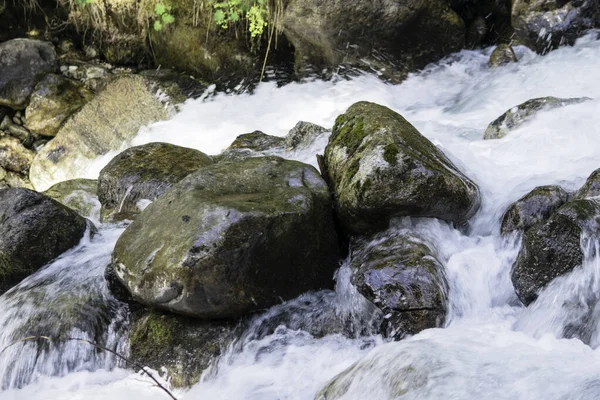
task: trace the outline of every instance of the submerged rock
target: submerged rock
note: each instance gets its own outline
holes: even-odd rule
[[[496,48],[491,55],[488,63],[489,67],[494,68],[503,65],[516,62],[518,61],[514,51],[510,45],[504,44],[499,44]]]
[[[521,301],[527,305],[535,300],[542,289],[555,278],[565,274],[582,264],[583,254],[581,247],[581,235],[597,236],[600,232],[600,202],[590,199],[576,199],[562,206],[545,222],[537,224],[525,233],[521,249],[511,271],[511,277],[516,293]]]
[[[82,216],[92,218],[97,221],[100,219],[100,203],[97,195],[98,181],[89,179],[77,179],[73,180],[65,181],[56,184],[43,193],[45,195],[76,211]]]
[[[552,185],[537,187],[514,203],[510,207],[504,215],[502,220],[501,231],[504,236],[515,231],[526,231],[537,223],[547,220],[557,209],[568,201],[570,196],[566,191],[559,186]]]
[[[209,166],[189,175],[145,209],[125,231],[116,244],[113,261],[116,273],[137,301],[153,307],[207,319],[233,317],[273,305],[309,290],[330,287],[334,271],[338,265],[339,250],[331,210],[331,200],[327,185],[312,166],[275,157],[260,157],[233,163],[223,162]]]
[[[448,287],[443,266],[437,259],[435,254],[427,244],[417,237],[401,232],[388,231],[370,238],[362,240],[354,244],[351,266],[353,270],[352,282],[360,293],[382,311],[385,316],[383,327],[384,335],[398,340],[426,329],[443,326],[445,321]]]
[[[201,374],[215,358],[219,356],[233,340],[236,326],[236,322],[218,321],[205,321],[144,309],[132,312],[132,319],[129,331],[130,345],[129,356],[131,360],[156,370],[166,369],[171,384],[175,387],[188,387],[197,383]]]
[[[86,230],[88,225],[86,220],[70,209],[42,194],[26,189],[13,189],[0,189],[0,293],[4,292],[24,278],[78,243]]]
[[[98,182],[98,194],[102,207],[102,220],[133,219],[144,207],[149,202],[153,201],[186,176],[205,166],[213,164],[212,159],[201,151],[165,143],[151,143],[127,149],[111,160],[101,171]]]
[[[288,133],[285,138],[285,146],[288,151],[301,149],[309,147],[315,140],[319,136],[328,131],[327,129],[318,125],[309,122],[299,121]]]
[[[57,55],[53,46],[51,43],[37,40],[25,39],[14,39],[0,44],[0,106],[4,105],[16,109],[21,109],[25,107],[28,100],[40,74],[51,72],[57,70]]]
[[[77,82],[55,74],[48,74],[36,85],[31,96],[31,100],[26,110],[28,129],[38,134],[46,136],[55,136],[66,119],[92,98],[92,92],[85,88]]]
[[[520,126],[531,119],[536,113],[542,110],[547,110],[581,103],[591,99],[587,98],[572,98],[564,99],[553,97],[543,97],[529,100],[508,110],[489,125],[484,134],[484,139],[498,139],[504,137],[512,130]]]
[[[539,52],[544,52],[565,44],[573,44],[575,40],[589,29],[600,27],[600,2],[596,0],[559,1],[555,0],[514,0],[512,6],[512,24],[518,39]]]
[[[359,102],[350,107],[345,114],[338,116],[325,152],[326,175],[334,193],[337,216],[342,226],[350,233],[365,233],[385,229],[391,217],[406,216],[433,217],[460,224],[466,222],[478,209],[480,202],[478,187],[457,169],[439,149],[423,136],[404,118],[390,109],[373,103]]]
[[[114,79],[93,99],[64,124],[54,139],[41,149],[31,165],[30,178],[37,190],[44,190],[58,182],[82,177],[87,167],[99,156],[119,149],[136,135],[141,127],[155,121],[166,119],[168,114],[164,106],[150,89],[149,84],[145,79],[135,76],[126,76]]]

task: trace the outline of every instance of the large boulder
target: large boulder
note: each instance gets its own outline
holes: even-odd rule
[[[26,189],[13,189],[0,189],[0,293],[5,291],[24,278],[37,270],[50,261],[77,244],[82,237],[88,226],[86,220],[70,209],[42,194]]]
[[[135,217],[144,207],[149,202],[153,201],[189,174],[205,166],[213,164],[212,159],[201,151],[165,143],[151,143],[130,148],[124,151],[110,161],[100,172],[98,183],[98,195],[102,208],[102,220],[109,220]]]
[[[381,53],[390,57],[393,68],[387,68],[383,73],[402,78],[409,72],[424,66],[462,48],[465,41],[465,25],[461,18],[449,8],[447,2],[439,0],[411,0],[400,2],[393,0],[370,1],[354,0],[289,0],[283,12],[282,29],[284,34],[294,47],[296,62],[296,69],[300,71],[308,67],[316,67],[315,70],[340,64],[352,64],[370,68],[391,67],[382,62]]]
[[[547,220],[557,209],[568,201],[570,196],[564,189],[559,186],[553,185],[537,187],[514,203],[509,208],[504,215],[502,220],[501,231],[504,236],[516,231],[526,231],[537,223]]]
[[[26,109],[27,123],[27,128],[35,133],[46,136],[55,136],[66,119],[92,98],[92,92],[76,81],[64,77],[56,74],[48,74],[35,86],[29,104]]]
[[[48,42],[26,39],[14,39],[0,44],[0,106],[3,105],[16,109],[20,109],[24,108],[40,75],[46,73],[55,71],[58,67],[57,60],[57,55],[52,44]]]
[[[98,185],[98,181],[89,179],[74,179],[57,183],[47,190],[43,194],[74,210],[84,217],[91,218],[96,221],[100,221],[100,213],[101,205],[98,199],[97,191]]]
[[[540,98],[531,99],[508,110],[489,125],[484,134],[484,139],[498,139],[504,137],[512,130],[517,128],[527,122],[540,111],[553,109],[583,102],[591,99],[588,98],[558,98],[549,96]]]
[[[153,307],[207,319],[233,317],[278,303],[307,291],[331,286],[333,274],[338,265],[339,250],[332,216],[330,195],[326,184],[312,166],[275,157],[260,157],[230,163],[224,162],[205,167],[185,178],[147,207],[125,231],[116,244],[113,261],[116,274],[137,301]]]
[[[583,258],[583,252],[581,248],[581,241],[582,235],[598,235],[600,231],[600,202],[592,199],[576,199],[562,206],[545,222],[540,223],[529,229],[524,235],[521,249],[511,271],[511,277],[516,293],[521,301],[526,305],[534,301],[542,289],[555,278],[565,274],[582,264]]]
[[[99,156],[119,149],[128,141],[134,138],[141,127],[155,121],[167,119],[167,110],[157,97],[148,82],[143,78],[135,76],[123,76],[112,81],[93,99],[64,124],[54,139],[47,144],[36,156],[30,169],[30,180],[38,190],[45,190],[57,182],[84,177],[87,167]]]
[[[157,370],[165,369],[172,385],[176,387],[188,387],[197,383],[201,374],[215,358],[219,356],[234,339],[236,323],[225,321],[206,321],[144,309],[133,311],[129,331],[130,342],[129,358],[133,361]]]
[[[391,217],[406,216],[433,217],[460,224],[466,222],[478,209],[480,202],[478,187],[456,168],[447,157],[400,115],[385,107],[370,102],[359,102],[350,107],[345,114],[338,116],[325,152],[325,163],[326,175],[334,193],[337,216],[343,227],[351,233],[364,233],[385,229]]]
[[[437,259],[435,254],[425,242],[417,237],[404,232],[388,231],[370,238],[361,240],[353,246],[351,266],[353,270],[352,281],[362,295],[380,309],[386,317],[382,328],[384,335],[398,340],[426,329],[443,326],[445,321],[448,287],[443,266]]]
[[[600,27],[600,1],[594,0],[560,1],[554,0],[514,0],[512,4],[512,22],[517,38],[530,47],[540,52],[544,52],[565,44],[571,44],[587,30]]]

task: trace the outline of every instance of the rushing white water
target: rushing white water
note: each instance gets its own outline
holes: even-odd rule
[[[175,391],[180,399],[311,400],[330,379],[358,361],[346,375],[353,378],[344,399],[600,399],[600,319],[599,314],[600,262],[591,251],[582,267],[552,283],[534,304],[525,310],[517,300],[508,274],[520,245],[518,237],[511,241],[499,238],[499,220],[507,206],[537,185],[560,184],[569,190],[577,189],[600,162],[600,43],[592,34],[571,47],[560,49],[542,57],[518,48],[519,63],[491,70],[486,66],[490,51],[462,51],[393,87],[369,75],[349,79],[295,83],[279,88],[269,83],[260,85],[254,94],[223,95],[188,101],[171,120],[155,124],[140,132],[133,145],[157,140],[193,147],[215,155],[228,145],[238,134],[255,130],[282,136],[300,119],[331,127],[336,116],[357,100],[370,100],[390,107],[402,114],[439,147],[482,188],[483,208],[472,221],[468,235],[436,220],[403,220],[398,223],[417,231],[434,246],[445,265],[450,285],[450,306],[446,329],[431,329],[400,342],[384,344],[379,336],[360,336],[360,326],[368,326],[368,313],[348,285],[347,270],[339,272],[337,293],[308,294],[303,300],[276,307],[268,312],[269,319],[286,307],[297,308],[297,314],[318,325],[323,314],[348,316],[356,325],[350,338],[337,334],[320,338],[300,329],[306,321],[259,335],[260,318],[238,346],[229,350],[193,389]],[[141,375],[118,368],[108,371],[111,359],[57,371],[54,364],[34,368],[30,384],[0,392],[0,399],[162,399],[166,396]],[[91,279],[97,283],[119,231],[112,227],[102,227],[98,238],[82,244],[22,284],[20,289],[0,297],[0,322],[10,323],[31,311],[14,305],[14,292],[26,303],[38,286],[27,284],[59,272],[66,262],[79,265],[69,288]],[[591,97],[592,101],[538,113],[533,119],[500,140],[481,141],[486,125],[512,106],[540,96]],[[286,156],[314,163],[314,154],[326,145],[323,138],[311,149]],[[121,345],[108,326],[102,339],[116,348]],[[93,177],[108,160],[106,156],[84,174]],[[0,357],[0,368],[14,368],[6,365],[6,352]],[[0,332],[0,346],[13,339]],[[105,289],[94,286],[102,298]],[[331,313],[317,311],[330,307]],[[25,360],[18,368],[27,369]]]

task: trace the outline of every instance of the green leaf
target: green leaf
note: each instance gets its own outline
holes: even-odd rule
[[[160,15],[162,15],[164,12],[165,14],[166,9],[165,5],[162,3],[157,3],[155,6],[154,10],[155,14]]]
[[[258,2],[258,4],[263,5],[265,2],[265,0],[257,0]]]
[[[220,9],[219,9],[215,11],[214,15],[214,19],[217,24],[222,24],[225,20],[225,13]]]
[[[162,30],[163,26],[160,21],[156,20],[154,23],[153,27],[155,31],[159,31]]]
[[[162,21],[165,25],[173,23],[175,20],[175,18],[170,14],[166,13],[162,15]]]
[[[237,12],[235,11],[234,11],[230,13],[229,18],[231,21],[235,22],[239,21],[240,18]]]

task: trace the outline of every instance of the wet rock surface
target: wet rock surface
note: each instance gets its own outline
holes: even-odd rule
[[[113,257],[114,271],[136,300],[150,306],[205,319],[234,317],[290,299],[308,290],[331,287],[334,270],[338,267],[339,251],[331,210],[331,200],[327,186],[314,168],[305,164],[276,157],[260,157],[233,163],[225,162],[206,167],[188,176],[146,208],[126,230],[117,243]]]
[[[345,114],[339,115],[325,151],[325,173],[334,195],[337,218],[344,229],[351,233],[368,233],[387,228],[390,218],[401,216],[434,217],[460,224],[466,222],[478,209],[480,200],[478,187],[456,168],[448,158],[401,116],[388,108],[373,103],[359,102],[350,107]]]

